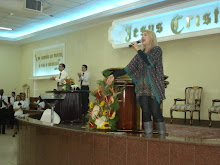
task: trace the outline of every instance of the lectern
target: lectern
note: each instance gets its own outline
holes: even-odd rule
[[[81,94],[85,92],[87,93],[90,91],[84,90],[77,90],[63,91],[59,91],[56,90],[52,91],[47,91],[47,93],[54,93],[55,95],[58,94],[64,94],[66,95],[65,99],[61,102],[58,103],[55,108],[56,113],[60,116],[62,122],[82,122],[82,113],[81,106],[82,108],[81,101]]]

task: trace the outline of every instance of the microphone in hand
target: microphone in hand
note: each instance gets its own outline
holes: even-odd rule
[[[141,40],[139,40],[135,42],[138,44],[141,43]],[[130,44],[129,47],[130,49],[132,46],[132,44]]]

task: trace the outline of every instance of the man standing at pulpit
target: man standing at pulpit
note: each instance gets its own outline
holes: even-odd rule
[[[79,81],[81,86],[81,90],[89,90],[89,85],[90,75],[88,71],[86,70],[88,69],[87,65],[82,65],[82,72],[84,73],[78,73],[79,80],[77,81]],[[89,97],[89,93],[83,93],[82,96],[82,112],[83,116],[87,116],[86,115],[88,111]]]
[[[60,65],[59,63],[59,70],[60,72],[58,76],[54,77],[54,76],[50,78],[52,80],[56,80],[57,84],[57,89],[60,90],[61,90],[62,86],[62,81],[69,76],[68,75],[68,74],[65,70],[65,64],[61,63]]]

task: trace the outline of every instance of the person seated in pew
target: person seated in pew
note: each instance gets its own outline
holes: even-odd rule
[[[36,104],[36,109],[39,110],[44,110],[45,108],[45,103],[42,99],[40,95],[37,102],[34,102],[35,106]]]

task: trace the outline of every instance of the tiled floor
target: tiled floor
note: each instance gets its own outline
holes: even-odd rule
[[[13,131],[13,129],[6,129],[6,134],[0,134],[0,165],[17,165],[17,142],[18,136],[17,134],[15,138],[12,137]]]

